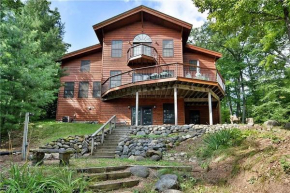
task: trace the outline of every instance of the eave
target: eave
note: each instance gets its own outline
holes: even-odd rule
[[[69,60],[74,58],[79,57],[102,50],[102,45],[100,44],[97,44],[84,48],[65,54],[61,59],[61,61]]]
[[[221,53],[210,50],[200,47],[192,45],[187,43],[185,47],[185,48],[189,48],[188,49],[203,53],[216,57],[217,59],[222,57],[222,54]]]

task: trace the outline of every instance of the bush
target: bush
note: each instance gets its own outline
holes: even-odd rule
[[[224,149],[235,146],[239,146],[245,138],[245,137],[239,129],[232,129],[228,130],[222,130],[215,133],[207,134],[203,139],[201,147],[198,148],[196,153],[197,157],[204,158],[211,157],[216,150]]]
[[[66,168],[55,168],[47,167],[49,168],[40,167],[34,168],[29,166],[26,164],[22,166],[12,165],[8,173],[8,177],[1,179],[0,188],[6,187],[6,192],[11,193],[21,192],[46,193],[56,193],[61,192],[63,193],[84,192],[87,182],[81,178],[75,177],[75,171],[70,170]]]

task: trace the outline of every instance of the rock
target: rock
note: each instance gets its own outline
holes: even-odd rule
[[[160,191],[160,192],[164,191],[168,189],[174,189],[178,188],[178,186],[177,175],[171,174],[165,174],[167,175],[162,175],[155,185],[154,188],[154,190]]]
[[[162,157],[162,153],[159,151],[152,150],[148,150],[146,153],[147,158],[148,157],[152,157],[153,155],[157,155],[161,157]]]
[[[290,122],[289,122],[285,124],[284,128],[286,129],[290,129]]]
[[[44,159],[47,160],[51,160],[53,158],[51,154],[49,154],[45,153]]]
[[[126,155],[129,153],[129,149],[128,146],[125,145],[123,149],[123,154]]]
[[[150,159],[153,161],[158,161],[162,158],[158,155],[153,155]]]
[[[147,134],[143,131],[139,131],[139,133],[138,131],[136,135],[139,136],[143,136]]]
[[[265,122],[264,121],[264,125],[268,127],[268,126],[272,127],[270,126],[279,126],[280,125],[278,121],[274,120],[269,120]]]
[[[140,161],[146,159],[142,156],[136,156],[132,155],[127,159],[131,160]]]
[[[149,176],[149,169],[147,167],[143,166],[135,166],[130,168],[130,172],[135,176],[139,177],[146,178]]]
[[[173,189],[170,189],[163,191],[163,193],[182,193],[182,191]]]
[[[52,159],[54,159],[58,160],[59,158],[59,154],[57,153],[51,153],[52,157]]]

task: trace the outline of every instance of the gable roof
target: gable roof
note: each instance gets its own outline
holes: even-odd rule
[[[192,24],[186,22],[158,11],[142,5],[125,12],[113,17],[106,20],[97,24],[93,25],[93,28],[100,42],[102,43],[104,32],[108,31],[139,21],[154,21],[155,24],[163,25],[163,26],[171,28],[182,32],[183,39],[183,43],[185,44],[187,40],[191,30],[192,26]]]
[[[201,47],[195,46],[191,44],[187,43],[185,47],[185,48],[199,52],[203,53],[216,57],[217,59],[222,57],[222,54],[221,53],[206,49]]]
[[[100,45],[102,44],[96,44],[94,45],[80,49],[66,54],[61,58],[61,61],[67,60],[78,57],[86,55],[97,51],[101,51],[102,46]]]

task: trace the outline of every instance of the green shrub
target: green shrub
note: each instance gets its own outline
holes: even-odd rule
[[[226,149],[230,147],[239,146],[246,137],[242,134],[241,130],[237,129],[230,129],[226,130],[222,130],[215,133],[211,133],[204,136],[202,143],[202,145],[196,150],[197,157],[204,158],[211,157],[216,150],[225,149]]]
[[[56,193],[60,192],[64,193],[83,192],[87,184],[87,182],[81,178],[75,177],[75,171],[70,170],[66,168],[53,168],[49,167],[47,168],[41,167],[37,167],[33,168],[26,164],[22,166],[12,165],[9,170],[8,177],[4,178],[1,184],[0,183],[1,187],[7,187],[6,192],[11,193],[27,193],[31,192],[36,193]]]
[[[284,172],[287,174],[290,174],[290,163],[284,155],[280,160],[280,163]]]

